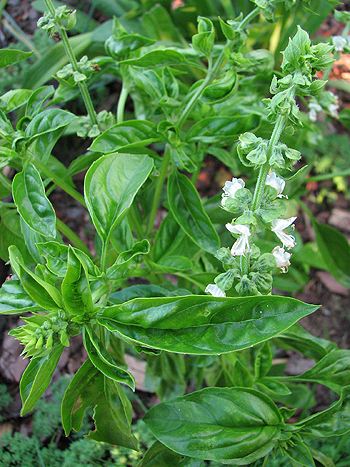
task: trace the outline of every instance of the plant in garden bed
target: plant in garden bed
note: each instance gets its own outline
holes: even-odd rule
[[[274,278],[289,269],[296,240],[292,231],[297,211],[285,193],[303,171],[287,176],[302,154],[285,143],[285,136],[297,132],[303,118],[296,99],[319,97],[326,83],[314,76],[332,63],[332,46],[323,43],[312,45],[307,33],[299,27],[283,53],[281,70],[273,76],[270,88],[271,98],[250,108],[245,101],[252,88],[252,66],[272,75],[273,67],[268,53],[246,53],[247,27],[259,15],[272,19],[279,2],[254,2],[257,7],[246,16],[219,22],[226,44],[217,46],[212,20],[200,16],[197,33],[192,37],[192,47],[167,47],[140,33],[129,32],[116,20],[105,46],[107,56],[77,61],[66,31],[75,25],[74,13],[65,7],[55,8],[50,0],[46,0],[48,11],[38,24],[61,38],[70,63],[57,73],[58,89],[46,85],[34,91],[17,90],[2,97],[4,110],[0,113],[1,161],[18,172],[12,182],[3,179],[2,222],[5,228],[1,255],[10,261],[13,274],[0,291],[0,314],[21,315],[23,324],[9,332],[24,345],[23,354],[31,359],[20,381],[23,415],[31,412],[49,384],[64,348],[73,336],[82,335],[87,358],[66,389],[61,405],[62,423],[66,435],[81,428],[85,412],[92,409],[95,428],[87,438],[137,450],[139,444],[131,429],[132,406],[123,387],[135,388],[135,381],[125,362],[125,352],[138,351],[148,362],[147,373],[162,401],[147,412],[144,420],[157,440],[146,454],[140,465],[203,465],[204,461],[241,465],[278,458],[309,466],[330,461],[311,448],[310,440],[344,434],[350,429],[342,415],[348,396],[350,353],[311,335],[296,323],[319,308],[287,296],[271,295]],[[229,162],[236,156],[246,180],[237,177],[225,183],[218,212],[210,217],[194,185],[207,153]],[[47,196],[58,186],[87,208],[96,233],[94,254],[57,216]],[[116,114],[96,112],[88,88],[93,74],[115,74],[123,83]],[[337,394],[337,400],[322,412],[292,418],[300,404],[300,391],[308,392],[307,383],[323,384]],[[64,133],[93,138],[89,151],[66,168],[50,153]],[[315,360],[314,367],[299,376],[286,375],[273,359],[277,348],[292,348]],[[88,116],[77,116],[52,104],[66,102],[79,90]],[[332,263],[323,248],[329,269],[347,282],[342,259]],[[74,186],[72,175],[86,170],[83,197]],[[128,96],[133,100],[135,119],[123,121]],[[350,255],[348,243],[332,231],[345,257]],[[168,212],[157,229],[156,218],[161,204]],[[328,234],[314,222],[320,245]],[[129,278],[146,278],[147,284],[129,286]],[[15,128],[7,114],[18,110]],[[183,396],[190,382],[197,390]],[[62,233],[71,243],[62,242]]]

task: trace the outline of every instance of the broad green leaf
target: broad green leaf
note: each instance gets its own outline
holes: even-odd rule
[[[311,369],[298,376],[294,377],[292,376],[288,378],[289,380],[317,382],[326,386],[333,390],[335,392],[340,393],[345,386],[350,386],[350,350],[333,350],[316,363]]]
[[[185,295],[189,295],[190,293],[188,290],[175,288],[168,288],[161,286],[153,284],[138,284],[126,288],[121,290],[117,292],[112,293],[109,298],[110,303],[114,304],[118,304],[137,298],[144,297],[142,298],[161,297],[174,296]]]
[[[101,152],[105,154],[118,151],[129,150],[146,146],[158,140],[159,136],[156,132],[153,123],[146,120],[129,120],[129,121],[116,124],[105,131],[94,140],[90,148],[93,151]]]
[[[193,459],[180,455],[169,449],[158,441],[156,441],[146,452],[141,462],[138,467],[202,467],[205,465],[201,460]]]
[[[61,285],[62,298],[65,309],[73,316],[79,316],[92,313],[94,309],[90,287],[86,267],[80,260],[75,253],[72,247],[69,246],[67,260],[67,268],[66,273]]]
[[[0,49],[0,68],[3,68],[17,63],[28,58],[32,55],[32,52],[26,52],[21,50],[11,49]]]
[[[0,315],[12,315],[21,314],[25,312],[30,312],[39,310],[39,308],[30,298],[23,289],[19,280],[14,278],[9,280],[5,281],[0,289]]]
[[[83,333],[84,345],[90,360],[97,369],[107,377],[119,383],[127,384],[134,392],[135,388],[135,381],[133,375],[125,368],[115,362],[111,354],[106,351],[103,343],[99,341],[96,335],[90,328],[85,328]]]
[[[35,116],[41,110],[44,103],[53,95],[55,91],[55,87],[51,86],[43,86],[38,88],[33,92],[28,101],[26,108],[25,115],[31,118]]]
[[[28,125],[25,130],[25,137],[30,141],[40,136],[50,133],[54,132],[69,125],[76,117],[75,115],[67,111],[61,109],[55,108],[46,109],[35,116]]]
[[[310,358],[318,360],[336,348],[335,344],[325,339],[314,336],[304,329],[300,324],[296,324],[278,337],[277,341],[279,346],[284,348],[296,350]]]
[[[314,219],[312,223],[316,236],[316,240],[319,250],[328,270],[339,283],[346,287],[350,288],[350,272],[349,268],[350,260],[350,246],[345,236],[340,233],[339,231],[332,227],[324,224],[319,224]]]
[[[119,254],[114,264],[106,270],[106,275],[109,279],[116,280],[122,277],[124,272],[127,268],[131,261],[138,256],[143,255],[147,255],[150,250],[150,245],[148,240],[142,240],[135,243],[132,248]]]
[[[29,254],[23,241],[23,238],[21,232],[20,217],[17,210],[12,208],[10,209],[5,209],[1,211],[0,232],[1,230],[0,241],[0,257],[5,261],[9,260],[8,250],[11,245],[15,245],[20,250],[21,254],[26,260],[28,265],[33,261]]]
[[[22,106],[26,104],[33,91],[29,89],[15,89],[7,92],[0,97],[0,106],[6,113],[11,112]]]
[[[43,394],[47,388],[50,382],[63,350],[63,345],[59,345],[54,347],[50,353],[42,357],[32,358],[29,364],[26,368],[22,376],[20,383],[20,392],[22,403],[21,416],[25,415],[32,410],[39,399]]]
[[[106,242],[115,228],[122,220],[133,201],[138,191],[148,177],[153,167],[153,161],[148,155],[122,154],[113,154],[102,157],[92,164],[86,175],[84,189],[86,202],[90,215],[98,233],[104,243]]]
[[[192,259],[199,249],[197,245],[190,240],[184,231],[175,220],[170,211],[161,224],[157,231],[153,247],[151,252],[154,262],[162,264],[172,263],[174,258],[184,257]]]
[[[251,114],[253,115],[243,115],[223,116],[209,117],[201,119],[192,126],[186,136],[186,141],[198,141],[209,144],[217,143],[221,143],[224,141],[230,141],[234,139],[234,137],[244,132],[251,131],[258,127],[260,119],[257,115]]]
[[[135,66],[144,68],[148,68],[164,66],[173,66],[184,65],[188,63],[184,55],[179,52],[175,50],[167,49],[163,50],[153,50],[137,58],[134,58],[123,61],[119,63],[123,65]]]
[[[300,436],[296,435],[293,439],[293,441],[284,451],[289,458],[292,459],[293,463],[301,467],[316,467],[314,462],[313,457],[309,448],[302,440]]]
[[[164,445],[180,454],[205,460],[212,460],[218,462],[243,465],[250,464],[268,454],[278,444],[284,424],[278,409],[271,399],[259,392],[252,389],[238,388],[207,388],[154,406],[146,415],[144,420],[157,439]]]
[[[9,249],[9,255],[11,266],[14,271],[19,278],[22,286],[31,299],[41,307],[48,310],[56,311],[57,309],[62,307],[61,295],[57,289],[49,283],[45,281],[27,267],[23,258],[20,252],[16,246],[12,245]]]
[[[50,242],[38,243],[37,247],[41,255],[45,258],[47,267],[50,271],[52,273],[59,277],[63,278],[66,274],[67,270],[68,254],[69,249],[68,245],[67,245],[53,241],[48,241]],[[89,275],[96,277],[100,275],[100,273],[97,267],[89,257],[83,252],[73,247],[71,247],[75,254],[86,267]]]
[[[46,237],[56,238],[56,216],[53,208],[45,193],[45,189],[39,173],[33,164],[27,164],[23,170],[15,176],[12,185],[13,197],[19,213],[28,226],[36,232]]]
[[[88,359],[77,372],[70,383],[63,397],[61,409],[63,427],[67,436],[72,430],[79,431],[81,427],[85,411],[89,408],[94,409],[94,413],[95,431],[90,432],[88,438],[112,444],[124,446],[133,449],[137,449],[137,441],[131,432],[131,422],[132,412],[131,405],[129,401],[118,384],[101,374]]]
[[[244,349],[265,341],[283,332],[299,320],[315,311],[319,307],[301,302],[291,298],[275,296],[264,296],[233,298],[220,298],[192,295],[194,296],[154,298],[141,298],[110,307],[106,307],[99,317],[99,322],[110,330],[147,347],[179,353],[200,354],[220,354]]]
[[[214,254],[220,246],[220,241],[217,233],[203,207],[198,192],[192,183],[185,175],[175,172],[169,177],[168,186],[168,200],[170,209],[176,221],[183,230],[191,239],[195,243],[204,250],[210,253]]]
[[[350,432],[350,402],[348,402],[338,411],[333,413],[328,419],[324,420],[317,424],[311,427],[311,433],[313,437],[317,439],[326,437],[327,438],[331,438],[337,436],[344,436]]]

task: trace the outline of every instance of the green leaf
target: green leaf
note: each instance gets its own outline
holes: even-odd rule
[[[145,239],[135,243],[132,248],[119,254],[117,259],[113,265],[106,270],[106,275],[108,279],[116,280],[123,277],[123,273],[127,268],[129,264],[132,260],[138,256],[143,255],[147,255],[150,250],[150,246],[149,241]]]
[[[63,345],[55,346],[50,353],[42,357],[32,358],[25,370],[20,381],[20,392],[22,403],[21,415],[23,416],[32,411],[36,403],[46,390],[50,382],[63,350]]]
[[[184,257],[191,258],[198,252],[198,246],[189,239],[184,231],[180,227],[170,212],[169,212],[158,229],[156,235],[153,248],[151,253],[155,262],[164,264],[168,262],[170,257],[171,258],[182,256]]]
[[[164,402],[153,407],[145,416],[145,422],[157,439],[167,447],[181,454],[205,460],[212,460],[218,462],[243,465],[250,464],[268,454],[278,443],[284,424],[278,409],[271,399],[257,391],[246,388],[206,388],[168,402]]]
[[[289,446],[284,451],[290,459],[292,459],[293,463],[299,466],[308,467],[316,467],[314,462],[313,457],[309,448],[302,440],[300,436],[297,436],[293,439],[293,443]]]
[[[298,25],[298,30],[294,37],[289,39],[288,45],[283,53],[283,59],[281,67],[286,71],[297,71],[302,68],[302,66],[305,60],[304,56],[307,56],[310,51],[311,44],[308,33],[302,29]]]
[[[124,446],[133,449],[137,449],[137,441],[131,432],[131,423],[132,409],[129,401],[118,384],[101,374],[88,359],[74,376],[65,393],[62,402],[61,410],[63,427],[67,436],[72,430],[79,431],[81,427],[85,411],[89,408],[94,409],[94,413],[95,431],[89,433],[88,438],[112,444]]]
[[[6,113],[11,112],[26,104],[33,91],[28,89],[15,89],[7,92],[0,97],[0,108],[3,108]]]
[[[340,393],[344,387],[348,386],[350,381],[350,350],[333,350],[316,363],[311,369],[296,377],[290,377],[291,380],[294,379],[305,381],[317,382],[328,387],[337,393]]]
[[[148,155],[122,154],[114,154],[102,157],[92,164],[86,175],[84,189],[86,202],[90,215],[98,233],[104,243],[106,242],[115,228],[122,220],[133,201],[138,191],[141,187],[148,177],[153,167],[153,161]]]
[[[169,177],[168,186],[168,200],[170,209],[176,221],[183,230],[191,239],[195,243],[201,248],[206,251],[213,254],[220,246],[220,241],[217,233],[203,207],[198,192],[192,183],[185,175],[175,172]]]
[[[300,324],[296,324],[279,336],[277,341],[279,346],[282,346],[283,348],[296,350],[309,358],[318,360],[336,348],[335,344],[325,339],[314,336],[304,329]]]
[[[186,141],[198,141],[209,144],[226,142],[230,142],[238,135],[245,132],[253,130],[258,127],[260,119],[257,115],[253,114],[251,115],[240,115],[207,117],[200,120],[193,125],[186,136]]]
[[[28,125],[25,130],[25,137],[30,141],[34,140],[33,139],[46,134],[54,132],[67,126],[77,117],[73,114],[64,110],[56,108],[48,109],[41,112],[35,116]]]
[[[38,243],[37,247],[41,255],[45,258],[47,267],[49,271],[57,276],[62,278],[66,275],[67,269],[68,255],[69,249],[68,245],[52,241],[48,241],[50,242]],[[97,267],[89,257],[83,252],[73,247],[71,247],[75,254],[86,267],[89,274],[90,275],[95,277],[101,275]]]
[[[101,152],[105,154],[118,151],[129,150],[146,146],[160,139],[156,132],[153,123],[146,120],[128,120],[130,121],[120,123],[113,126],[108,129],[96,138],[93,142],[90,148],[93,151]]]
[[[43,104],[53,95],[55,91],[55,87],[51,86],[44,86],[40,87],[33,91],[28,101],[26,108],[25,115],[30,118],[34,117],[37,113],[41,111]]]
[[[37,311],[39,308],[30,298],[23,289],[19,280],[13,278],[10,280],[5,281],[0,289],[0,315],[12,315],[21,314],[27,312]]]
[[[165,446],[160,443],[161,442],[156,441],[146,452],[141,462],[138,467],[201,467],[205,467],[201,460],[193,459],[180,455],[169,449]]]
[[[0,49],[0,68],[3,68],[17,63],[28,58],[32,55],[32,52],[26,52],[21,50],[11,49]]]
[[[316,236],[316,240],[319,250],[328,270],[337,281],[345,287],[350,287],[350,273],[349,269],[350,259],[350,246],[345,236],[340,233],[339,231],[334,228],[324,224],[320,224],[315,220],[313,219],[312,223]]]
[[[72,247],[69,246],[67,261],[67,268],[66,273],[61,285],[62,300],[65,308],[72,316],[83,315],[93,312],[94,308],[89,282],[87,274],[86,266],[75,253]]]
[[[153,50],[139,57],[126,60],[120,62],[121,65],[137,66],[138,67],[147,68],[184,65],[187,64],[185,56],[181,53],[175,50],[167,49],[162,50]]]
[[[39,173],[33,164],[27,164],[23,170],[15,176],[12,185],[13,197],[19,213],[28,226],[36,232],[46,237],[56,238],[56,217],[55,212],[50,202],[46,196],[45,189]]]
[[[87,327],[83,331],[84,346],[90,360],[97,369],[107,377],[119,383],[123,383],[130,387],[134,391],[135,389],[135,381],[133,375],[119,364],[116,363],[111,355],[105,349],[104,344],[99,341],[97,337],[91,329]]]
[[[105,308],[98,320],[103,325],[108,329],[144,346],[178,353],[201,354],[205,355],[226,353],[244,349],[265,341],[283,332],[299,320],[315,311],[319,307],[301,302],[291,298],[275,296],[266,296],[231,298],[220,298],[195,295],[191,296],[156,298],[143,298],[135,299],[125,303]]]
[[[16,246],[13,245],[9,247],[9,255],[11,266],[19,278],[24,289],[34,302],[44,309],[56,311],[57,309],[62,307],[62,302],[60,293],[55,287],[45,281],[27,267],[20,252]]]
[[[164,287],[152,284],[138,284],[126,288],[121,290],[117,292],[112,293],[109,298],[110,303],[115,304],[119,304],[135,298],[139,298],[141,297],[145,298],[158,297],[177,296],[182,295],[187,295],[190,293],[185,289],[171,289]]]
[[[342,408],[341,410],[334,412],[331,416],[310,428],[312,436],[317,439],[327,437],[325,438],[330,438],[342,436],[347,435],[350,431],[350,402],[347,402]]]

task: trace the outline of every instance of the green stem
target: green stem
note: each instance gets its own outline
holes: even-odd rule
[[[175,275],[183,278],[187,280],[195,285],[203,291],[205,290],[205,287],[199,282],[194,279],[190,276],[186,274],[178,272],[177,272],[173,274],[175,274]]]
[[[268,144],[266,156],[266,162],[260,168],[254,192],[251,207],[251,211],[254,212],[260,208],[264,193],[267,175],[268,175],[270,168],[270,158],[272,154],[273,150],[275,146],[279,141],[284,128],[288,119],[288,115],[280,114],[277,118],[275,125]],[[242,274],[247,274],[249,271],[249,254],[241,257],[240,264]],[[290,90],[290,95],[294,97],[294,86]]]
[[[161,166],[160,172],[155,189],[154,195],[151,208],[148,226],[146,232],[148,236],[153,228],[157,212],[159,207],[162,190],[167,173],[170,160],[170,149],[166,145]]]
[[[91,253],[87,246],[85,244],[78,236],[75,232],[62,221],[58,218],[56,218],[56,224],[57,228],[73,245],[74,246],[78,248],[91,257]]]
[[[257,16],[260,14],[260,9],[257,7],[256,7],[242,20],[238,28],[239,30],[243,30],[248,24],[250,22]]]
[[[252,202],[251,206],[251,210],[254,211],[258,210],[260,207],[264,192],[266,180],[268,174],[270,169],[270,158],[275,145],[279,142],[281,135],[286,123],[288,116],[284,115],[279,115],[277,119],[271,136],[269,142],[266,155],[266,160],[265,164],[261,166],[256,184]]]
[[[73,198],[79,202],[82,206],[87,207],[83,196],[68,183],[64,180],[55,174],[48,166],[37,160],[36,159],[35,164],[39,171],[46,177],[52,180],[55,184],[61,188],[68,194]]]
[[[117,111],[117,123],[119,123],[123,122],[124,118],[124,114],[126,101],[128,96],[128,90],[124,84],[123,83],[122,87],[118,102]]]
[[[224,47],[222,51],[213,66],[209,61],[209,66],[208,73],[206,77],[201,84],[196,90],[186,105],[179,118],[176,125],[177,129],[180,130],[187,119],[191,111],[198,100],[201,96],[204,90],[217,76],[225,60],[226,56],[226,49],[231,45],[230,40]],[[260,12],[259,8],[255,8],[242,20],[238,28],[239,30],[243,30],[252,19],[256,17]]]
[[[306,180],[306,182],[313,181],[317,182],[319,181],[328,180],[337,177],[343,177],[350,176],[350,169],[348,169],[346,170],[340,171],[332,173],[324,174],[308,177]]]
[[[80,72],[79,68],[78,63],[68,37],[66,30],[56,23],[56,27],[60,35],[65,51],[74,71],[76,72]],[[78,84],[85,106],[91,122],[94,125],[98,125],[97,115],[92,102],[86,82],[82,81],[78,83]],[[55,17],[56,12],[53,4],[51,0],[44,0],[50,13]]]

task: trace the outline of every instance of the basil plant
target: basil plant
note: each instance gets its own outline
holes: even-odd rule
[[[290,196],[295,181],[304,175],[299,161],[302,155],[293,145],[310,117],[299,108],[299,102],[317,102],[327,97],[326,82],[318,77],[332,65],[333,44],[312,44],[306,31],[298,27],[276,64],[268,50],[249,48],[251,24],[272,22],[281,3],[291,10],[295,2],[258,2],[248,15],[227,20],[200,17],[191,44],[160,41],[124,26],[116,18],[99,55],[77,59],[67,32],[75,26],[75,13],[64,6],[55,8],[50,0],[46,0],[47,11],[37,25],[61,40],[66,56],[65,65],[54,73],[55,86],[44,84],[36,89],[15,89],[0,97],[0,162],[12,169],[13,179],[1,174],[1,257],[10,263],[12,274],[0,290],[0,315],[20,315],[20,324],[9,332],[23,345],[23,355],[30,360],[19,382],[23,416],[31,412],[47,388],[64,349],[80,335],[87,358],[68,385],[61,404],[62,424],[66,435],[81,429],[85,413],[93,414],[94,429],[87,435],[90,439],[138,450],[140,446],[132,431],[131,391],[135,391],[135,379],[124,358],[129,353],[147,362],[147,376],[159,401],[144,414],[144,421],[156,440],[141,460],[141,466],[265,465],[333,465],[331,460],[312,448],[312,440],[349,433],[350,352],[312,335],[297,323],[320,307],[271,291],[291,265],[300,239],[293,231],[297,216],[298,199]],[[58,188],[86,208],[94,230],[89,248],[70,227],[59,219],[48,197]],[[218,159],[238,175],[225,182],[221,194],[202,200],[195,185],[207,154]],[[121,86],[116,112],[97,110],[90,93],[101,83],[118,81]],[[289,348],[313,360],[313,366],[302,374],[290,375],[275,357]],[[76,135],[87,149],[66,167],[51,153],[59,151],[61,140]],[[318,413],[308,403],[312,384],[320,384],[332,391],[334,403]],[[27,54],[14,50],[1,50],[1,67],[26,58]],[[87,115],[76,115],[64,108],[80,95]],[[73,176],[84,173],[84,195],[76,188]]]

